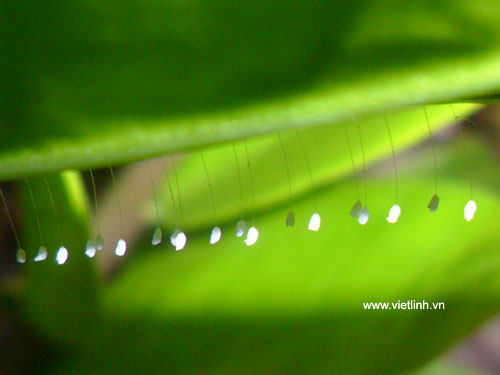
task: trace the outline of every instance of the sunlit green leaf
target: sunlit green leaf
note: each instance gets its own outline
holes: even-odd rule
[[[217,218],[214,215],[210,191],[200,153],[195,152],[177,162],[176,171],[180,186],[181,208],[179,203],[174,170],[170,168],[169,179],[174,194],[175,208],[172,202],[170,190],[166,182],[161,193],[164,223],[169,227],[179,226],[191,230],[235,220],[242,214],[247,221],[253,214],[271,209],[280,204],[295,205],[290,200],[287,172],[279,139],[275,133],[246,141],[251,165],[251,174],[248,169],[244,142],[236,143],[236,157],[231,143],[203,151],[214,195]],[[292,200],[314,192],[324,186],[352,174],[352,164],[345,132],[347,130],[358,178],[351,177],[351,204],[358,199],[355,178],[360,192],[359,200],[364,201],[362,174],[363,167],[361,143],[356,123],[352,121],[342,125],[300,130],[298,136],[295,130],[281,133],[292,183]],[[402,150],[415,143],[429,137],[427,124],[423,107],[413,109],[386,116],[396,150]],[[358,122],[362,136],[367,167],[392,153],[385,120],[381,116]],[[427,106],[427,111],[431,128],[435,133],[455,122],[449,105]],[[454,105],[456,114],[464,116],[479,107],[475,105]],[[313,179],[312,187],[306,163],[309,162]],[[242,195],[239,185],[241,175]],[[239,174],[236,162],[238,158]],[[301,140],[304,146],[302,151]]]
[[[254,222],[262,234],[256,246],[248,247],[230,233],[218,245],[208,245],[208,234],[192,236],[185,251],[175,253],[160,247],[132,263],[104,295],[108,321],[106,334],[95,338],[96,347],[82,349],[78,358],[68,362],[59,373],[90,372],[97,374],[130,374],[146,370],[150,373],[195,373],[212,374],[296,373],[389,374],[412,370],[442,351],[455,339],[461,337],[497,311],[500,301],[496,292],[500,283],[498,268],[500,261],[497,250],[499,237],[495,221],[490,219],[500,207],[500,202],[491,188],[476,180],[475,196],[479,209],[475,219],[467,224],[463,218],[463,206],[469,198],[468,181],[459,182],[442,171],[439,188],[442,201],[437,213],[429,213],[425,206],[433,191],[432,170],[423,169],[418,173],[402,172],[400,202],[403,212],[397,225],[387,224],[384,219],[393,201],[393,182],[391,177],[372,179],[369,186],[371,219],[366,226],[361,226],[347,215],[352,201],[352,186],[347,180],[317,194],[323,221],[320,231],[315,233],[305,230],[313,203],[310,198],[294,203],[298,219],[296,228],[286,228],[283,221],[286,209],[280,208],[258,217]],[[445,310],[408,310],[366,311],[362,302],[396,302],[409,300],[445,303]],[[495,165],[484,161],[484,155],[476,150],[473,154],[473,164],[477,170],[491,170]],[[442,170],[449,171],[448,162],[461,158],[458,145],[449,150]],[[223,234],[231,230],[223,227]]]

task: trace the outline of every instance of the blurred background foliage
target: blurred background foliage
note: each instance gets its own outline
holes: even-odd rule
[[[22,3],[6,2],[2,4],[3,46],[1,111],[2,117],[0,159],[0,177],[12,179],[39,172],[123,163],[165,153],[297,126],[316,126],[392,110],[403,106],[470,99],[479,96],[494,97],[500,80],[497,16],[500,6],[495,0],[473,2],[469,0],[383,1],[318,0],[307,2],[285,0],[269,2],[256,0],[251,2],[219,1],[150,1],[138,3],[131,1],[45,1],[27,0]]]
[[[491,0],[385,1],[170,1],[30,1],[1,3],[0,175],[2,186],[29,262],[21,267],[15,264],[16,245],[5,215],[1,218],[0,373],[91,374],[179,373],[230,374],[281,373],[396,374],[497,373],[500,365],[467,344],[445,356],[439,356],[500,310],[497,213],[499,209],[499,109],[493,103],[500,90],[499,2]],[[410,300],[447,303],[444,311],[364,311],[361,302]],[[397,153],[401,218],[395,226],[383,220],[394,200],[393,168],[384,115],[388,119]],[[347,214],[359,195],[364,200],[362,152],[368,165],[366,198],[371,215],[368,225],[361,226]],[[434,169],[424,107],[435,135],[440,206],[436,214],[425,208],[434,191]],[[250,248],[234,236],[235,224],[242,216],[260,230],[259,242]],[[189,236],[185,251],[175,253],[167,241],[172,230],[180,225]],[[473,193],[479,209],[472,223],[463,221],[463,207],[470,198],[468,168],[472,171]],[[86,241],[101,233],[106,246],[93,260],[84,256]],[[125,237],[130,245],[125,259],[112,255],[118,238]],[[63,244],[70,250],[67,264],[59,266],[54,263],[55,251]],[[316,234],[305,229],[314,211],[321,213],[322,227]],[[292,194],[291,198],[277,131],[281,135],[290,169]],[[214,214],[200,152],[206,160],[218,215]],[[159,246],[148,245],[157,223],[164,229],[164,242]],[[207,243],[213,225],[222,226],[222,242],[212,246]],[[49,260],[37,264],[32,261],[41,243],[49,248]],[[96,168],[97,211],[87,168]],[[285,213],[292,208],[296,214],[296,228],[285,228]],[[460,138],[449,102],[458,115],[474,122],[459,121],[465,132]],[[110,180],[107,165],[118,165],[116,190]],[[487,346],[491,354],[500,352],[498,341],[490,340]],[[354,161],[353,171],[346,136],[351,144]],[[365,142],[362,151],[357,125]],[[495,322],[485,332],[497,332]],[[53,206],[47,184],[56,200]]]

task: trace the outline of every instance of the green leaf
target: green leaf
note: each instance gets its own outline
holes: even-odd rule
[[[411,372],[411,375],[488,375],[485,373],[476,369],[472,369],[465,365],[465,366],[457,363],[453,363],[452,360],[441,360],[432,363],[414,372]]]
[[[82,337],[97,326],[100,319],[97,298],[97,276],[93,262],[84,255],[85,245],[89,237],[84,190],[79,174],[75,172],[66,172],[60,175],[48,176],[45,181],[43,177],[29,178],[29,184],[23,181],[24,222],[23,245],[27,253],[27,262],[23,270],[26,290],[24,298],[25,311],[32,324],[45,336],[55,340],[73,344],[82,343]],[[69,256],[65,264],[59,266],[54,259],[60,246],[66,246]],[[48,251],[48,258],[38,263],[33,260],[42,244]],[[35,212],[30,193],[29,185],[38,211]],[[41,239],[36,214],[39,218],[42,235]],[[50,193],[54,197],[55,213],[52,204]]]
[[[28,0],[21,3],[5,2],[0,9],[5,31],[2,35],[3,58],[0,64],[3,72],[0,102],[0,179],[17,178],[39,172],[124,163],[166,153],[288,128],[329,124],[416,104],[456,101],[477,96],[495,96],[500,88],[500,51],[498,47],[500,6],[494,1],[442,0],[416,4],[410,0],[389,2],[330,0],[302,2],[258,0],[249,5],[239,2],[220,0],[216,4],[192,1],[110,1],[105,7],[98,1],[58,3]]]
[[[57,373],[130,374],[139,372],[181,374],[189,373],[218,374],[293,373],[390,374],[415,369],[496,312],[500,306],[497,244],[500,239],[494,219],[500,207],[500,201],[492,189],[476,181],[475,198],[479,207],[475,219],[468,223],[463,220],[463,206],[469,198],[468,182],[448,177],[449,161],[462,160],[458,145],[447,152],[446,164],[442,159],[439,189],[441,204],[437,213],[429,213],[425,206],[433,193],[433,172],[420,169],[418,173],[403,173],[400,182],[400,202],[403,212],[397,225],[388,224],[383,220],[393,202],[394,182],[389,170],[387,177],[370,178],[369,190],[371,218],[366,226],[361,226],[348,216],[352,200],[352,187],[348,181],[343,181],[319,193],[317,197],[323,220],[321,230],[315,233],[305,230],[313,204],[311,197],[294,203],[297,219],[296,228],[286,228],[283,220],[287,210],[279,208],[257,217],[254,224],[260,229],[259,243],[248,248],[224,226],[222,243],[210,246],[206,234],[191,237],[185,251],[175,253],[159,248],[130,264],[103,296],[108,316],[107,331],[94,339],[95,347],[82,347],[78,357],[66,363]],[[428,302],[445,302],[445,310],[363,310],[363,302],[393,302],[424,299]],[[491,171],[496,165],[484,161],[484,152],[472,146],[472,164],[476,171]]]
[[[246,141],[252,170],[252,181],[248,170],[245,146],[241,142],[236,144],[239,174],[232,143],[203,150],[214,195],[217,217],[215,218],[209,189],[200,153],[189,154],[177,164],[177,176],[179,180],[182,212],[179,212],[179,197],[176,190],[174,170],[170,168],[169,178],[176,204],[174,209],[168,185],[162,188],[160,204],[165,225],[170,228],[181,225],[185,230],[195,230],[237,219],[241,214],[248,221],[253,213],[260,213],[290,201],[287,173],[279,138],[275,133]],[[313,194],[325,186],[342,178],[351,178],[351,198],[353,204],[357,196],[355,178],[360,192],[360,200],[364,200],[362,178],[352,176],[352,164],[345,134],[347,130],[357,172],[361,175],[363,166],[361,145],[357,125],[352,121],[341,126],[332,126],[301,130],[298,137],[296,131],[283,132],[282,137],[291,179],[293,199],[298,199],[308,194]],[[424,108],[418,107],[387,116],[396,150],[401,150],[429,137]],[[391,148],[384,118],[380,116],[359,122],[367,167],[390,155]],[[436,132],[455,122],[449,105],[427,106],[427,112],[432,130]],[[479,107],[478,105],[453,105],[456,114],[465,116]],[[307,160],[310,164],[313,181],[312,187],[307,167]],[[242,182],[242,195],[239,186],[240,175]],[[252,189],[254,198],[254,207],[252,207]],[[305,146],[303,153],[300,142]]]

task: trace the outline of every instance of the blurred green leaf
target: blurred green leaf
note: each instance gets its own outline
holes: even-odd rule
[[[106,332],[94,337],[94,347],[85,347],[56,373],[130,374],[145,370],[149,373],[193,373],[214,374],[297,373],[388,374],[411,370],[421,365],[497,311],[500,305],[500,299],[496,292],[500,283],[498,268],[500,261],[497,249],[499,236],[494,218],[500,207],[500,201],[488,186],[484,189],[479,179],[476,184],[475,197],[479,208],[475,219],[467,224],[463,219],[463,206],[469,198],[468,182],[446,177],[456,158],[463,161],[458,144],[441,161],[439,192],[442,202],[437,213],[429,213],[425,207],[433,192],[433,174],[420,169],[418,174],[403,173],[400,182],[400,202],[403,212],[396,225],[385,223],[384,218],[393,202],[393,182],[390,170],[385,177],[370,177],[369,190],[371,218],[367,226],[361,226],[347,215],[352,203],[352,186],[350,181],[342,181],[319,193],[317,197],[323,220],[322,228],[316,234],[305,229],[314,202],[309,198],[293,203],[298,217],[296,228],[285,228],[283,221],[286,210],[279,208],[257,217],[254,224],[260,229],[260,242],[249,248],[233,235],[225,235],[219,244],[210,247],[205,233],[191,237],[186,250],[178,253],[166,252],[164,247],[135,260],[105,292],[103,297],[108,317]],[[362,302],[392,302],[423,299],[447,304],[445,311],[413,310],[369,311],[363,309]],[[471,147],[472,161],[475,170],[490,170],[497,167],[493,162],[484,162],[484,154],[478,147]],[[232,229],[224,227],[222,232],[229,233]]]
[[[231,143],[203,150],[215,200],[217,220],[215,219],[204,167],[199,153],[194,152],[179,162],[176,169],[180,187],[182,212],[179,212],[179,197],[176,190],[174,169],[170,168],[169,179],[174,193],[175,209],[173,205],[169,188],[166,183],[161,192],[160,204],[165,225],[170,228],[181,225],[185,230],[194,230],[236,219],[241,215],[248,221],[254,213],[272,209],[290,200],[286,168],[278,136],[273,134],[246,141],[252,170],[252,181],[250,181],[244,142],[236,144],[236,159]],[[341,126],[318,127],[299,131],[299,137],[295,131],[283,132],[282,137],[290,171],[293,197],[299,200],[303,195],[311,194],[333,182],[352,175],[352,164],[345,132],[347,130],[357,172],[361,174],[363,166],[361,145],[357,125],[352,121]],[[387,116],[396,150],[401,150],[429,137],[424,108],[418,107]],[[392,153],[384,117],[375,117],[358,123],[362,135],[367,167]],[[449,105],[427,106],[427,111],[432,130],[436,132],[455,122]],[[361,176],[351,177],[351,205],[357,198],[355,178],[360,192],[360,199],[364,200]],[[456,114],[465,116],[478,107],[478,105],[453,105]],[[310,164],[314,183],[312,187],[306,162]],[[237,158],[242,182],[242,194],[240,194]],[[255,203],[252,210],[252,188]],[[303,152],[300,141],[305,145]]]
[[[373,117],[387,112],[398,151],[424,138],[427,131],[422,110],[399,112],[413,105],[492,99],[500,92],[500,4],[493,0],[378,1],[318,0],[303,2],[257,0],[251,4],[229,0],[149,2],[87,0],[70,2],[26,0],[0,3],[0,71],[0,179],[12,179],[47,172],[117,164],[293,128],[312,128],[302,134],[314,172],[315,186],[311,188],[295,132],[283,134],[292,172],[294,199],[290,202],[297,214],[296,228],[284,228],[285,207],[279,206],[288,199],[285,169],[275,135],[249,142],[256,205],[249,208],[249,184],[241,144],[237,147],[243,179],[243,214],[248,219],[253,210],[261,240],[251,248],[246,248],[228,223],[240,214],[240,198],[231,146],[206,151],[219,216],[214,218],[198,153],[189,158],[179,169],[183,199],[182,226],[190,231],[187,250],[175,255],[157,248],[135,259],[113,285],[99,293],[96,274],[83,253],[88,234],[81,182],[74,172],[50,178],[59,220],[55,220],[42,178],[31,179],[40,214],[43,238],[39,242],[37,223],[29,195],[25,191],[25,244],[30,261],[41,242],[49,248],[49,261],[26,265],[26,314],[43,335],[77,350],[62,366],[49,369],[62,373],[127,374],[138,373],[301,373],[384,374],[413,370],[499,309],[498,235],[495,218],[500,206],[492,179],[480,179],[474,194],[480,208],[473,223],[463,222],[463,206],[468,199],[468,182],[457,178],[456,169],[464,160],[439,161],[441,206],[435,215],[424,209],[433,191],[432,173],[423,167],[418,174],[400,173],[402,219],[393,227],[382,220],[393,203],[393,182],[389,170],[369,171],[368,205],[373,216],[364,228],[346,215],[357,196],[352,178],[348,180],[350,161],[341,126],[322,128],[355,119],[361,121],[369,165],[390,153],[383,119]],[[416,299],[446,303],[446,311],[363,311],[362,302],[392,301]],[[222,242],[210,247],[203,229],[217,221],[224,225]],[[450,118],[448,108],[434,107],[430,118],[436,131]],[[316,204],[324,222],[319,234],[305,229]],[[52,262],[57,248],[64,244],[71,254],[67,265],[59,267]],[[361,165],[358,138],[352,124],[348,126],[358,171]],[[174,216],[166,193],[161,194],[166,221]],[[492,165],[474,155],[474,173]],[[108,319],[101,326],[101,299]],[[464,114],[473,108],[469,105],[461,107]]]
[[[453,363],[449,360],[448,361],[440,360],[441,361],[434,362],[414,372],[411,372],[411,375],[488,375],[490,374],[474,369],[465,368],[459,364]],[[398,375],[403,375],[402,373]]]
[[[82,344],[83,337],[96,327],[100,319],[97,298],[97,278],[94,262],[84,255],[85,246],[89,236],[85,205],[85,197],[82,182],[77,172],[66,172],[62,174],[47,177],[47,183],[54,198],[57,221],[52,205],[48,189],[43,177],[29,178],[29,185],[23,181],[24,222],[23,229],[23,245],[27,253],[27,263],[23,269],[26,292],[24,298],[25,311],[32,324],[46,337],[63,343]],[[63,265],[57,265],[55,259],[58,249],[63,245],[67,248],[69,255],[67,262]],[[41,262],[33,262],[41,244],[48,249],[48,258]],[[28,186],[31,186],[37,209],[35,213]],[[36,217],[38,213],[40,221],[42,237],[41,239]]]
[[[491,0],[436,0],[416,3],[412,1],[320,0],[302,2],[258,0],[250,3],[221,0],[215,2],[178,0],[167,2],[100,1],[96,0],[62,2],[26,0],[22,2],[4,2],[1,7],[2,35],[0,118],[0,179],[17,178],[39,172],[122,163],[208,144],[291,128],[329,124],[416,104],[455,101],[472,97],[497,95],[500,85],[500,62],[499,38],[500,4]]]

